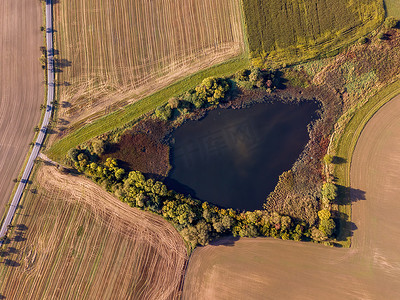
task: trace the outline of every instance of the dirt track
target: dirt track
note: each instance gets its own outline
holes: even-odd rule
[[[350,249],[335,249],[313,244],[290,242],[271,239],[241,239],[235,242],[231,240],[223,242],[229,246],[209,246],[197,249],[191,257],[184,287],[184,299],[400,299],[400,242],[398,238],[400,234],[400,167],[400,96],[397,96],[377,113],[366,126],[355,149],[351,171],[351,180],[352,188],[359,191],[352,192],[353,206],[353,221],[357,229],[354,230],[353,244]]]
[[[11,0],[1,0],[0,6],[0,126],[0,216],[4,211],[4,207],[10,197],[14,184],[11,179],[16,178],[21,169],[23,163],[34,135],[33,126],[38,125],[41,112],[39,108],[44,99],[43,73],[39,61],[40,54],[39,47],[43,45],[43,37],[40,31],[42,16],[40,1],[24,0],[15,1]]]

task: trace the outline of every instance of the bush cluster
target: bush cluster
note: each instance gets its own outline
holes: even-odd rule
[[[156,108],[155,113],[156,117],[165,121],[170,119],[172,115],[174,109],[182,108],[190,111],[194,109],[202,108],[209,105],[217,105],[221,102],[225,100],[226,96],[229,91],[231,87],[229,82],[226,78],[208,77],[203,80],[200,85],[176,97],[169,99],[167,104],[160,106]]]
[[[235,74],[235,78],[239,86],[249,89],[261,88],[267,91],[267,92],[271,92],[276,89],[278,85],[280,80],[279,75],[277,70],[262,70],[258,67],[254,67],[250,69],[244,69],[240,70]]]

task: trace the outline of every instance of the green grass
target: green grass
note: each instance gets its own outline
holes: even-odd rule
[[[243,4],[249,47],[253,57],[258,57],[264,52],[268,53],[267,61],[272,62],[280,61],[287,63],[298,62],[332,52],[336,52],[343,47],[372,31],[382,23],[385,13],[381,0],[250,0],[243,0]]]
[[[60,161],[64,159],[69,150],[90,139],[99,135],[121,127],[137,119],[146,113],[153,110],[158,106],[167,102],[169,98],[180,94],[199,84],[204,78],[212,76],[222,77],[231,75],[241,69],[249,66],[249,61],[247,57],[247,52],[241,56],[197,73],[175,83],[143,99],[95,121],[75,131],[54,144],[46,153],[51,159]]]
[[[400,93],[400,81],[397,81],[384,88],[372,97],[369,100],[366,104],[356,111],[354,115],[346,126],[344,131],[339,141],[336,151],[336,156],[344,159],[345,163],[336,165],[334,174],[337,179],[337,184],[346,188],[350,187],[350,169],[352,157],[355,147],[363,129],[367,123],[380,108],[394,97]],[[351,204],[348,193],[342,193],[338,199],[339,205],[338,211],[343,214],[344,218],[340,218],[338,242],[344,247],[349,247],[351,243],[351,239],[349,235],[350,230],[348,222],[351,220]]]
[[[384,3],[386,11],[386,15],[389,16],[391,16],[400,19],[400,1],[398,0],[384,0]]]

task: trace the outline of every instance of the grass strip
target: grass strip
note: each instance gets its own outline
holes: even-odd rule
[[[69,150],[90,139],[104,133],[118,128],[137,119],[144,114],[167,102],[169,98],[180,94],[196,86],[205,78],[212,76],[222,77],[231,75],[241,69],[248,67],[250,63],[246,53],[236,58],[204,70],[187,77],[157,92],[108,115],[101,118],[85,126],[78,129],[54,144],[46,153],[51,159],[59,161],[63,159]]]
[[[343,163],[335,166],[334,176],[337,178],[337,185],[341,187],[342,192],[339,193],[338,202],[338,211],[344,217],[339,219],[339,233],[336,241],[343,247],[350,247],[351,243],[351,222],[351,202],[349,198],[350,196],[348,192],[350,185],[350,172],[352,156],[359,138],[366,124],[381,107],[400,93],[400,81],[395,81],[379,91],[379,92],[370,98],[369,101],[358,110],[347,124],[336,149],[336,156],[343,159]]]

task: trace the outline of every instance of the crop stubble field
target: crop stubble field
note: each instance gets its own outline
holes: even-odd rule
[[[244,5],[247,31],[250,51],[256,56],[265,51],[269,55],[268,60],[273,62],[277,61],[296,62],[316,56],[339,48],[351,42],[373,30],[384,20],[384,9],[381,0],[304,0],[272,0],[268,1],[262,0],[245,0]]]
[[[218,246],[212,245],[196,249],[190,260],[185,281],[183,299],[362,299],[399,299],[400,295],[400,255],[398,251],[400,244],[399,240],[394,238],[400,234],[400,222],[398,216],[400,210],[399,189],[400,172],[398,166],[400,147],[399,133],[400,129],[400,96],[397,96],[381,108],[367,124],[360,137],[354,152],[350,176],[352,190],[351,195],[352,201],[353,241],[351,249],[330,248],[319,245],[262,238],[252,239],[244,238],[237,241],[229,239],[221,241]]]
[[[62,1],[55,5],[56,48],[59,48],[59,65],[60,101],[59,116],[61,123],[57,130],[73,129],[91,120],[137,100],[164,87],[181,78],[241,54],[244,50],[240,5],[239,0],[222,0],[218,1],[206,0],[174,0],[136,1],[124,0],[120,1],[110,0],[74,0]]]
[[[28,192],[23,201],[23,207],[16,216],[15,227],[10,237],[10,242],[5,244],[5,252],[1,253],[0,276],[0,294],[8,299],[53,299],[68,298],[93,299],[179,299],[183,271],[187,256],[185,245],[177,231],[168,223],[156,215],[131,208],[103,190],[99,186],[84,178],[60,173],[54,166],[41,165],[38,168],[33,189],[37,189],[37,193]]]
[[[38,59],[40,55],[39,49],[43,42],[43,37],[40,30],[42,14],[40,2],[28,0],[15,1],[11,0],[1,0],[0,5],[0,81],[0,208],[0,216],[3,215],[4,209],[10,197],[14,185],[13,180],[19,173],[34,135],[33,127],[39,123],[41,113],[39,109],[40,105],[44,100],[43,72]]]

